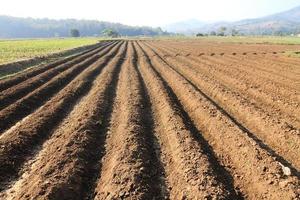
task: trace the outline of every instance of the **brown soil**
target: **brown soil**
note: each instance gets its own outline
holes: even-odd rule
[[[79,55],[25,71],[17,75],[0,81],[0,199],[201,199],[300,199],[300,193],[300,70],[299,65],[300,59],[285,57],[282,52],[297,49],[297,45],[254,45],[203,43],[178,40],[160,41],[120,41],[107,42]]]

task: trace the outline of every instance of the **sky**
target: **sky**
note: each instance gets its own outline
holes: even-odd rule
[[[57,0],[1,0],[0,15],[7,15],[19,17],[47,18],[56,19],[74,18],[79,19],[94,19],[103,21],[118,22],[130,25],[160,26],[171,23],[191,19],[197,19],[203,21],[234,21],[247,18],[255,18],[287,10],[300,5],[300,0],[152,0],[150,1],[142,0]]]

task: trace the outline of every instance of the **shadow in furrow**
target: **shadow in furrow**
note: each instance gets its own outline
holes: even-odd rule
[[[144,111],[142,117],[142,121],[146,139],[147,143],[147,148],[150,152],[151,159],[151,163],[147,163],[151,166],[146,167],[151,170],[151,174],[153,175],[151,182],[152,190],[155,192],[153,196],[157,197],[160,199],[164,199],[169,197],[167,190],[167,186],[165,180],[166,179],[165,174],[166,174],[162,163],[160,159],[161,155],[161,151],[160,146],[158,140],[155,136],[154,132],[154,119],[152,113],[153,113],[149,95],[144,81],[138,67],[139,61],[138,63],[139,56],[136,51],[134,44],[133,49],[135,57],[133,61],[134,67],[137,72],[139,82],[141,86],[141,96],[143,97],[142,102],[143,108],[144,106]]]
[[[38,75],[48,70],[57,66],[76,59],[81,56],[85,55],[93,51],[98,48],[99,48],[112,44],[112,42],[108,43],[109,42],[102,42],[104,43],[97,44],[92,47],[92,48],[72,56],[65,58],[59,60],[45,65],[41,65],[36,67],[36,68],[29,69],[25,71],[21,71],[21,72],[12,77],[5,78],[1,80],[0,81],[0,92],[14,86],[15,85],[20,83],[30,78]]]
[[[253,133],[241,123],[227,112],[226,110],[219,105],[211,98],[199,88],[192,82],[188,79],[181,73],[174,68],[166,61],[159,55],[149,46],[147,45],[160,60],[177,73],[186,81],[191,85],[193,86],[193,88],[203,96],[212,104],[224,115],[227,117],[235,124],[252,139],[257,143],[259,147],[267,151],[274,158],[285,166],[289,167],[294,175],[300,178],[300,173],[291,163],[286,160],[263,142],[262,140],[257,137],[255,133]]]
[[[93,51],[88,53],[73,60],[54,67],[38,75],[31,79],[29,79],[6,90],[0,93],[0,110],[4,109],[18,100],[24,97],[38,88],[41,87],[46,84],[50,81],[54,80],[57,77],[62,73],[66,73],[70,70],[78,66],[78,64],[86,62],[89,58],[95,57],[95,59],[97,55],[101,55],[101,52],[106,50],[107,46],[103,46],[98,48]]]
[[[177,112],[181,117],[182,118],[185,125],[190,131],[192,134],[193,139],[199,143],[201,147],[201,149],[207,156],[212,167],[213,167],[215,174],[214,174],[217,178],[217,180],[221,181],[224,185],[229,192],[230,190],[230,199],[242,200],[244,198],[240,191],[238,191],[238,189],[235,190],[233,177],[231,175],[218,161],[217,157],[214,152],[212,148],[202,135],[202,133],[197,129],[192,120],[184,109],[181,103],[172,89],[155,68],[152,63],[149,57],[142,47],[138,44],[143,52],[146,58],[153,70],[157,76],[162,82],[172,102],[173,106]]]
[[[47,101],[61,90],[77,76],[88,67],[92,65],[97,60],[97,56],[94,59],[90,60],[86,63],[82,64],[71,72],[64,77],[57,80],[57,81],[53,80],[44,88],[38,89],[34,91],[5,109],[1,110],[0,118],[2,122],[0,125],[0,135],[6,130],[13,126],[14,124],[28,115],[33,112],[41,106]],[[113,44],[103,51],[110,51],[114,46]]]
[[[97,185],[97,180],[99,179],[102,166],[100,161],[105,153],[105,143],[111,120],[113,108],[117,93],[117,87],[119,80],[119,76],[121,69],[123,63],[127,54],[127,50],[128,42],[126,42],[125,50],[120,56],[116,64],[116,67],[113,72],[112,82],[110,83],[109,87],[106,88],[104,92],[105,102],[106,107],[104,111],[103,120],[95,126],[93,130],[96,130],[94,139],[92,144],[89,145],[90,153],[87,158],[84,159],[88,161],[87,167],[83,176],[84,178],[82,186],[82,195],[80,199],[89,200],[94,199],[95,195],[95,189]],[[100,119],[95,119],[98,121]]]
[[[72,110],[78,101],[87,94],[90,90],[92,86],[93,82],[96,78],[102,71],[105,66],[118,51],[120,47],[103,63],[86,78],[86,80],[81,88],[72,94],[72,97],[64,100],[63,104],[58,111],[52,114],[51,119],[37,127],[38,131],[40,134],[33,138],[25,140],[26,146],[22,145],[18,147],[13,148],[9,155],[8,160],[3,160],[0,156],[0,191],[4,190],[6,186],[10,180],[14,180],[18,177],[18,173],[22,165],[25,162],[34,156],[37,149],[51,136],[55,129]]]

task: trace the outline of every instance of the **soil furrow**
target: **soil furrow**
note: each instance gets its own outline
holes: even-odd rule
[[[115,96],[119,73],[121,64],[126,53],[127,45],[124,45],[121,51],[114,58],[103,70],[101,74],[97,78],[93,86],[87,95],[83,98],[46,143],[29,170],[23,176],[6,194],[6,199],[18,199],[22,198],[27,199],[88,199],[91,194],[87,193],[89,187],[97,170],[104,139],[112,108]]]
[[[262,76],[265,78],[267,77],[276,82],[278,79],[280,80],[289,82],[290,80],[283,78],[285,77],[280,74],[273,74],[268,70],[274,70],[267,67],[262,66],[264,65],[259,65],[255,64],[253,60],[249,59],[248,62],[243,62],[243,65],[250,67],[251,67],[251,69],[257,72],[257,75]],[[163,45],[164,47],[172,51],[179,52],[181,52],[174,55],[182,56],[191,55],[189,56],[196,58],[194,59],[198,59],[200,58],[196,55],[191,53],[193,51],[189,50],[188,51],[181,49],[183,48],[171,48],[173,47],[167,45]],[[225,63],[223,62],[240,65],[240,62],[237,62],[236,59],[241,58],[248,57],[246,56],[241,54],[240,56],[236,56],[234,52],[233,54],[235,55],[223,53],[222,55],[225,54],[224,60],[221,60],[221,63]],[[207,58],[213,58],[220,54],[217,53],[216,51],[215,53],[205,54]],[[225,51],[229,51],[227,50],[225,49]],[[267,73],[271,73],[272,74],[269,74]],[[247,70],[247,69],[248,68],[244,69]],[[292,79],[294,79],[293,76]]]
[[[288,98],[285,98],[277,92],[278,88],[271,85],[266,91],[266,83],[262,81],[258,82],[257,78],[249,77],[245,74],[238,73],[237,70],[230,69],[230,67],[224,66],[219,66],[213,63],[199,62],[190,57],[189,58],[181,57],[176,57],[176,59],[166,56],[164,57],[169,61],[175,61],[171,63],[177,65],[181,63],[185,65],[191,66],[195,66],[194,69],[209,76],[213,76],[215,80],[220,81],[231,88],[243,93],[242,97],[243,96],[249,96],[248,99],[255,100],[256,103],[263,104],[264,108],[268,108],[275,114],[280,118],[284,118],[284,116],[294,123],[299,125],[299,110],[300,106],[295,101],[288,100],[289,97],[294,97],[295,100],[297,95],[293,95],[291,91],[287,94]],[[274,108],[278,108],[279,112],[274,113]],[[162,52],[167,53],[162,50]],[[287,92],[286,90],[283,92]]]
[[[271,59],[269,58],[265,58],[271,63],[277,62],[282,63],[287,65],[287,69],[288,68],[293,71],[298,73],[299,75],[300,71],[300,70],[298,66],[299,66],[299,58],[297,57],[290,56],[292,57],[285,55],[281,55],[283,56],[279,56]]]
[[[101,174],[95,191],[96,195],[94,199],[162,199],[160,191],[161,187],[158,183],[158,168],[154,164],[152,156],[155,152],[151,147],[151,133],[147,128],[148,124],[144,98],[138,74],[136,70],[136,63],[137,57],[130,41],[127,59],[122,66],[120,78],[118,86],[116,100],[113,111],[111,123],[107,136],[105,156],[102,160]]]
[[[70,61],[64,64],[59,65],[48,70],[32,78],[26,80],[19,84],[5,90],[0,93],[0,110],[11,104],[22,97],[23,97],[32,91],[50,81],[58,75],[64,72],[65,71],[73,69],[71,68],[75,68],[79,65],[85,65],[96,60],[101,56],[105,55],[105,50],[101,55],[101,51],[107,46],[104,46],[89,53],[77,58],[74,61]]]
[[[231,63],[234,65],[240,65],[240,63],[243,63],[244,67],[245,66],[251,67],[255,73],[263,75],[263,77],[270,77],[275,81],[280,80],[280,82],[288,84],[297,80],[294,73],[283,73],[282,65],[279,70],[274,70],[276,69],[276,65],[271,67],[271,66],[265,63],[264,60],[259,62],[259,64],[255,59],[251,59],[249,58],[244,60],[243,58],[239,56],[235,56],[229,55],[230,56],[226,56],[223,58],[225,62]]]
[[[218,64],[217,63],[223,58],[218,57],[211,59],[207,57],[208,58],[203,58],[204,63],[213,67],[214,66],[218,67],[220,72],[221,71],[227,74],[235,77],[239,77],[240,82],[244,82],[247,84],[254,85],[251,87],[257,90],[257,91],[262,92],[266,94],[270,93],[271,97],[275,102],[279,101],[291,107],[293,106],[295,107],[299,107],[299,100],[297,100],[297,90],[287,87],[284,86],[266,78],[263,78],[259,77],[252,73],[243,70],[242,68],[245,68],[243,64],[238,65],[240,66],[226,64],[226,62]],[[292,88],[296,88],[297,87],[294,81]],[[208,59],[205,62],[204,59]],[[243,61],[246,62],[248,61]]]
[[[264,64],[271,66],[273,67],[271,68],[267,68],[270,70],[274,70],[274,72],[280,72],[281,69],[287,70],[286,72],[300,73],[299,72],[299,68],[298,70],[297,65],[300,64],[296,61],[300,59],[297,58],[289,57],[283,54],[269,55],[263,55],[259,54],[259,55],[250,54],[248,55],[247,53],[247,56],[233,57],[231,57],[239,60],[248,59],[260,65],[261,60]]]
[[[231,67],[238,70],[242,71],[244,73],[248,74],[248,76],[253,76],[266,81],[267,82],[274,83],[272,84],[277,85],[282,88],[289,90],[299,90],[294,84],[295,80],[289,80],[280,75],[276,75],[267,73],[268,72],[260,71],[258,70],[253,67],[255,65],[250,63],[250,60],[246,60],[242,62],[233,62],[232,64],[232,61],[229,56],[223,56],[222,59],[218,59],[218,61],[216,61],[215,57],[211,58],[212,57],[205,57],[206,59],[211,61],[213,60],[218,63],[222,65],[226,65],[230,64]]]
[[[242,62],[232,62],[232,60],[228,57],[230,56],[201,56],[200,58],[195,56],[189,56],[189,58],[196,61],[196,62],[200,62],[200,63],[206,60],[213,62],[214,65],[216,65],[229,66],[234,69],[242,72],[252,76],[253,77],[259,78],[284,88],[296,90],[300,88],[296,87],[295,86],[291,80],[286,80],[280,75],[276,75],[276,76],[268,74],[264,72],[260,72],[256,70],[254,65],[249,63],[252,60],[246,60]],[[174,52],[178,52],[173,55],[184,56],[179,53],[177,53],[183,51],[179,49],[178,50],[167,46],[163,47],[169,50],[170,51]],[[216,58],[223,58],[221,59],[217,59],[216,61]],[[190,54],[188,53],[183,53],[186,54]],[[231,56],[234,57],[236,56]]]
[[[183,50],[187,52],[191,52],[193,56],[194,55],[198,55],[201,53],[204,55],[208,55],[212,53],[216,55],[223,53],[223,55],[237,55],[241,56],[250,55],[255,55],[255,57],[264,57],[272,55],[282,54],[288,51],[299,51],[299,45],[285,45],[279,44],[281,45],[261,44],[241,44],[227,43],[205,42],[196,41],[190,42],[185,41],[177,42],[170,42],[172,41],[165,42],[162,40],[157,43],[162,44],[172,48],[173,49],[177,49],[181,51]],[[292,57],[287,59],[292,60]]]
[[[284,63],[279,61],[274,63],[274,59],[278,57],[277,53],[276,55],[266,55],[259,53],[255,55],[247,50],[245,50],[249,52],[237,53],[238,55],[231,55],[234,54],[229,52],[233,51],[231,52],[237,52],[242,50],[231,50],[228,48],[226,48],[226,52],[222,54],[217,52],[220,52],[225,49],[223,47],[216,49],[215,53],[213,54],[218,55],[229,55],[229,57],[233,60],[231,61],[236,63],[236,60],[238,63],[245,60],[248,60],[248,63],[251,63],[252,67],[257,69],[260,70],[282,76],[283,75],[279,73],[287,67],[290,69],[284,72],[288,73],[283,76],[287,75],[286,78],[294,79],[294,74],[297,70],[293,73],[292,66],[289,64]],[[180,48],[177,46],[176,50],[182,52],[183,49],[185,55],[186,54],[191,54],[192,56],[196,56],[195,51],[197,51],[197,48],[189,48],[191,49]],[[263,63],[267,66],[273,65],[271,66],[273,67],[263,67],[265,66],[261,64]],[[268,60],[271,62],[264,62]],[[255,52],[258,49],[254,49]]]
[[[231,55],[227,56],[230,57],[234,63],[248,61],[248,63],[250,63],[254,66],[260,66],[258,69],[266,70],[277,75],[285,77],[289,79],[294,80],[296,75],[299,76],[299,71],[297,74],[297,64],[293,63],[286,63],[282,62],[277,58],[280,56],[264,56],[262,57],[253,55],[245,56],[229,56]]]
[[[254,199],[300,199],[300,117],[299,70],[298,64],[299,58],[286,58],[284,52],[297,51],[298,45],[242,44],[220,43],[197,40],[147,40],[130,40],[107,41],[86,47],[87,50],[56,61],[31,68],[0,80],[0,199],[46,199],[61,200],[116,199]]]
[[[185,109],[199,130],[202,130],[203,135],[207,139],[218,155],[221,160],[230,167],[229,169],[234,176],[235,183],[240,187],[246,198],[255,199],[294,199],[300,197],[299,180],[296,176],[286,176],[283,171],[283,164],[277,161],[252,138],[245,129],[238,124],[223,110],[211,99],[201,91],[165,63],[160,56],[143,46],[150,55],[157,55],[152,59],[155,67],[172,88]]]
[[[299,158],[300,148],[300,137],[299,139],[300,130],[295,127],[292,123],[291,125],[289,120],[282,120],[266,110],[261,108],[253,102],[249,102],[248,98],[242,97],[244,96],[237,91],[231,91],[231,87],[227,87],[214,80],[195,70],[184,66],[179,66],[173,61],[172,65],[176,71],[180,73],[199,88],[211,97],[213,97],[218,104],[240,122],[258,137],[258,141],[263,139],[262,145],[267,147],[270,152],[274,152],[284,162],[294,169],[297,172],[300,168],[300,162]],[[269,145],[267,146],[264,143]]]
[[[204,145],[205,141],[203,139],[201,144],[196,136],[196,132],[199,133],[193,126],[191,121],[185,121],[189,119],[183,115],[183,111],[175,96],[172,92],[158,76],[154,69],[148,56],[142,52],[139,57],[141,58],[140,70],[144,79],[149,92],[153,108],[156,124],[157,137],[161,146],[165,158],[163,158],[165,164],[170,195],[171,199],[177,198],[180,199],[184,198],[191,199],[232,199],[230,198],[237,199],[238,198],[230,184],[229,180],[221,180],[225,177],[219,177],[217,171],[218,166],[214,166],[211,162],[214,158],[208,158],[207,153],[208,149],[204,149]],[[210,153],[211,157],[214,154]]]
[[[15,76],[6,78],[2,80],[0,80],[0,92],[20,83],[23,81],[24,81],[46,71],[50,69],[58,66],[65,63],[69,62],[73,60],[74,61],[80,57],[86,55],[84,54],[88,54],[98,48],[102,46],[105,46],[110,44],[113,42],[102,42],[104,43],[97,44],[92,48],[83,52],[67,58],[62,59],[46,65],[43,65],[36,67],[23,71],[16,75]]]
[[[94,62],[102,56],[99,55],[94,58],[83,63],[81,63],[66,71],[60,74],[56,77],[48,82],[44,85],[36,90],[35,90],[13,104],[0,111],[0,122],[4,122],[0,124],[0,133],[3,132],[12,126],[18,121],[28,115],[36,109],[44,104],[48,100],[56,94],[61,90],[77,76]],[[108,57],[107,54],[114,46],[114,45],[109,46],[102,52],[105,57]]]
[[[7,183],[9,178],[16,175],[18,172],[20,167],[33,152],[36,147],[40,145],[48,138],[49,138],[56,126],[67,116],[68,112],[89,89],[91,87],[96,76],[100,74],[105,66],[118,51],[120,47],[118,45],[109,53],[98,61],[85,71],[83,72],[66,87],[34,113],[0,136],[0,183]]]

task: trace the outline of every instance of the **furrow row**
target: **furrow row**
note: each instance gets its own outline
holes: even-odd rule
[[[289,200],[300,199],[300,161],[298,157],[300,150],[299,136],[300,120],[298,115],[299,105],[295,81],[288,76],[294,77],[292,64],[296,61],[276,57],[277,63],[273,64],[262,56],[258,56],[256,61],[246,61],[252,56],[195,56],[195,53],[203,51],[222,52],[226,47],[228,51],[251,52],[255,49],[255,45],[240,45],[207,43],[203,46],[186,41],[125,41],[119,40],[95,45],[92,49],[69,58],[22,72],[18,75],[0,81],[0,145],[0,199],[79,199],[214,199],[285,199]],[[263,45],[259,51],[266,52],[281,50],[288,47]],[[288,72],[286,78],[277,73],[281,66]],[[260,63],[269,64],[271,68],[264,66],[252,66]],[[260,73],[256,78],[251,76]]]
[[[181,74],[211,97],[224,109],[233,116],[242,124],[254,133],[255,133],[253,137],[257,137],[257,140],[271,152],[274,152],[274,155],[279,154],[278,157],[292,168],[297,168],[296,173],[300,168],[300,162],[299,158],[300,148],[300,140],[299,136],[300,132],[299,128],[294,127],[293,124],[288,124],[291,120],[283,120],[277,117],[254,103],[249,102],[250,97],[246,98],[238,91],[233,92],[230,87],[225,86],[218,81],[205,76],[205,73],[199,72],[193,67],[186,67],[181,65],[177,65],[176,61],[171,63],[175,70]],[[265,145],[268,144],[271,148]],[[288,163],[285,159],[289,161]]]
[[[115,93],[115,89],[118,79],[118,75],[120,71],[120,66],[126,53],[126,44],[122,48],[112,61],[108,63],[99,76],[93,76],[97,77],[87,94],[78,103],[43,146],[42,150],[37,154],[31,166],[16,183],[13,184],[11,188],[3,193],[6,199],[34,199],[38,198],[55,199],[88,199],[90,188],[94,184],[92,183],[94,174],[97,170],[97,164],[102,151],[101,146],[109,119],[110,110],[113,104]]]
[[[297,101],[297,95],[291,91],[284,89],[285,90],[280,90],[275,86],[271,84],[266,84],[265,80],[258,80],[257,77],[247,76],[247,74],[238,72],[238,70],[233,68],[226,65],[219,65],[211,61],[207,61],[209,62],[203,60],[199,61],[192,58],[177,57],[174,59],[169,57],[165,57],[166,60],[173,60],[175,64],[182,66],[193,66],[194,69],[200,73],[214,78],[215,80],[219,81],[233,89],[243,93],[243,96],[248,96],[252,101],[255,100],[255,103],[262,104],[265,108],[269,108],[274,114],[281,118],[283,114],[292,120],[288,120],[298,124],[300,119],[299,120],[300,105]],[[281,112],[274,113],[274,108],[278,109]],[[155,47],[160,51],[166,53],[163,49]]]
[[[155,128],[156,136],[161,146],[162,158],[166,172],[166,178],[171,199],[206,199],[239,199],[228,179],[220,176],[220,171],[224,172],[214,159],[213,154],[207,152],[205,141],[201,139],[197,136],[198,132],[190,120],[185,114],[180,104],[172,91],[161,78],[153,67],[150,59],[144,50],[140,50],[139,57],[141,60],[140,69],[150,95],[155,121]]]
[[[189,56],[189,59],[192,59],[197,61],[198,62],[202,62],[206,60],[213,62],[214,66],[216,64],[224,66],[230,66],[230,68],[234,68],[234,69],[248,74],[272,83],[280,86],[284,88],[297,90],[298,89],[293,83],[296,79],[295,75],[292,81],[284,78],[281,73],[280,75],[268,74],[267,72],[258,70],[257,68],[257,64],[251,64],[252,60],[248,59],[246,59],[242,62],[233,61],[230,57],[226,56],[204,56],[200,58],[195,56]],[[166,46],[163,47],[174,53],[175,50],[175,56],[176,54],[181,55],[177,53],[183,50],[181,50],[176,48],[173,48]],[[261,65],[266,69],[270,66],[265,66]]]
[[[11,177],[16,176],[22,165],[34,152],[40,146],[52,135],[55,129],[68,114],[79,100],[85,95],[94,84],[99,83],[93,80],[99,75],[110,60],[117,54],[119,47],[116,47],[104,57],[100,59],[94,64],[83,72],[62,90],[40,108],[0,136],[0,183],[5,186]],[[122,50],[123,52],[127,49],[123,44]]]
[[[42,73],[50,69],[66,63],[72,61],[74,61],[71,63],[76,63],[76,60],[80,57],[90,53],[91,52],[100,47],[104,46],[109,44],[113,42],[104,42],[102,43],[94,45],[91,49],[90,49],[83,52],[67,58],[64,58],[46,65],[43,65],[26,70],[12,77],[7,78],[0,81],[0,92],[20,83],[26,80]]]
[[[88,64],[93,62],[105,54],[105,52],[101,53],[101,51],[107,46],[103,46],[99,48],[81,56],[72,61],[59,65],[48,70],[44,72],[26,80],[5,90],[0,93],[0,110],[16,101],[17,100],[23,97],[37,88],[40,87],[50,81],[57,76],[62,73],[73,68],[75,68],[79,65],[88,65]]]
[[[149,115],[147,105],[140,78],[136,69],[136,64],[137,57],[131,42],[128,48],[128,58],[124,63],[122,67],[117,90],[116,102],[115,102],[110,126],[107,135],[105,149],[105,155],[102,161],[102,165],[101,174],[96,187],[95,194],[95,199],[122,199],[126,198],[137,199],[161,199],[162,195],[160,191],[162,186],[159,183],[159,171],[157,166],[158,162],[155,158],[155,154],[151,134],[151,115]]]
[[[22,119],[44,104],[48,100],[60,91],[67,85],[83,71],[88,69],[98,59],[102,57],[97,56],[91,60],[88,60],[82,63],[80,63],[72,68],[60,74],[39,88],[33,91],[24,97],[20,99],[14,103],[0,111],[0,122],[4,122],[0,124],[0,133],[1,133],[13,126],[16,122]],[[103,54],[105,58],[113,57],[115,55],[111,53],[109,55],[108,52],[113,48],[118,48],[120,44],[117,46],[108,46],[104,51],[103,49]]]
[[[204,137],[208,141],[224,164],[230,166],[229,170],[234,178],[234,182],[242,191],[247,198],[256,199],[261,199],[265,198],[272,199],[292,199],[299,198],[299,179],[294,176],[286,176],[282,169],[283,164],[276,160],[251,137],[248,131],[234,120],[229,114],[197,87],[176,71],[169,65],[163,61],[161,57],[146,46],[142,45],[148,54],[153,56],[152,61],[157,70],[170,86],[195,124],[198,129],[202,131]]]

